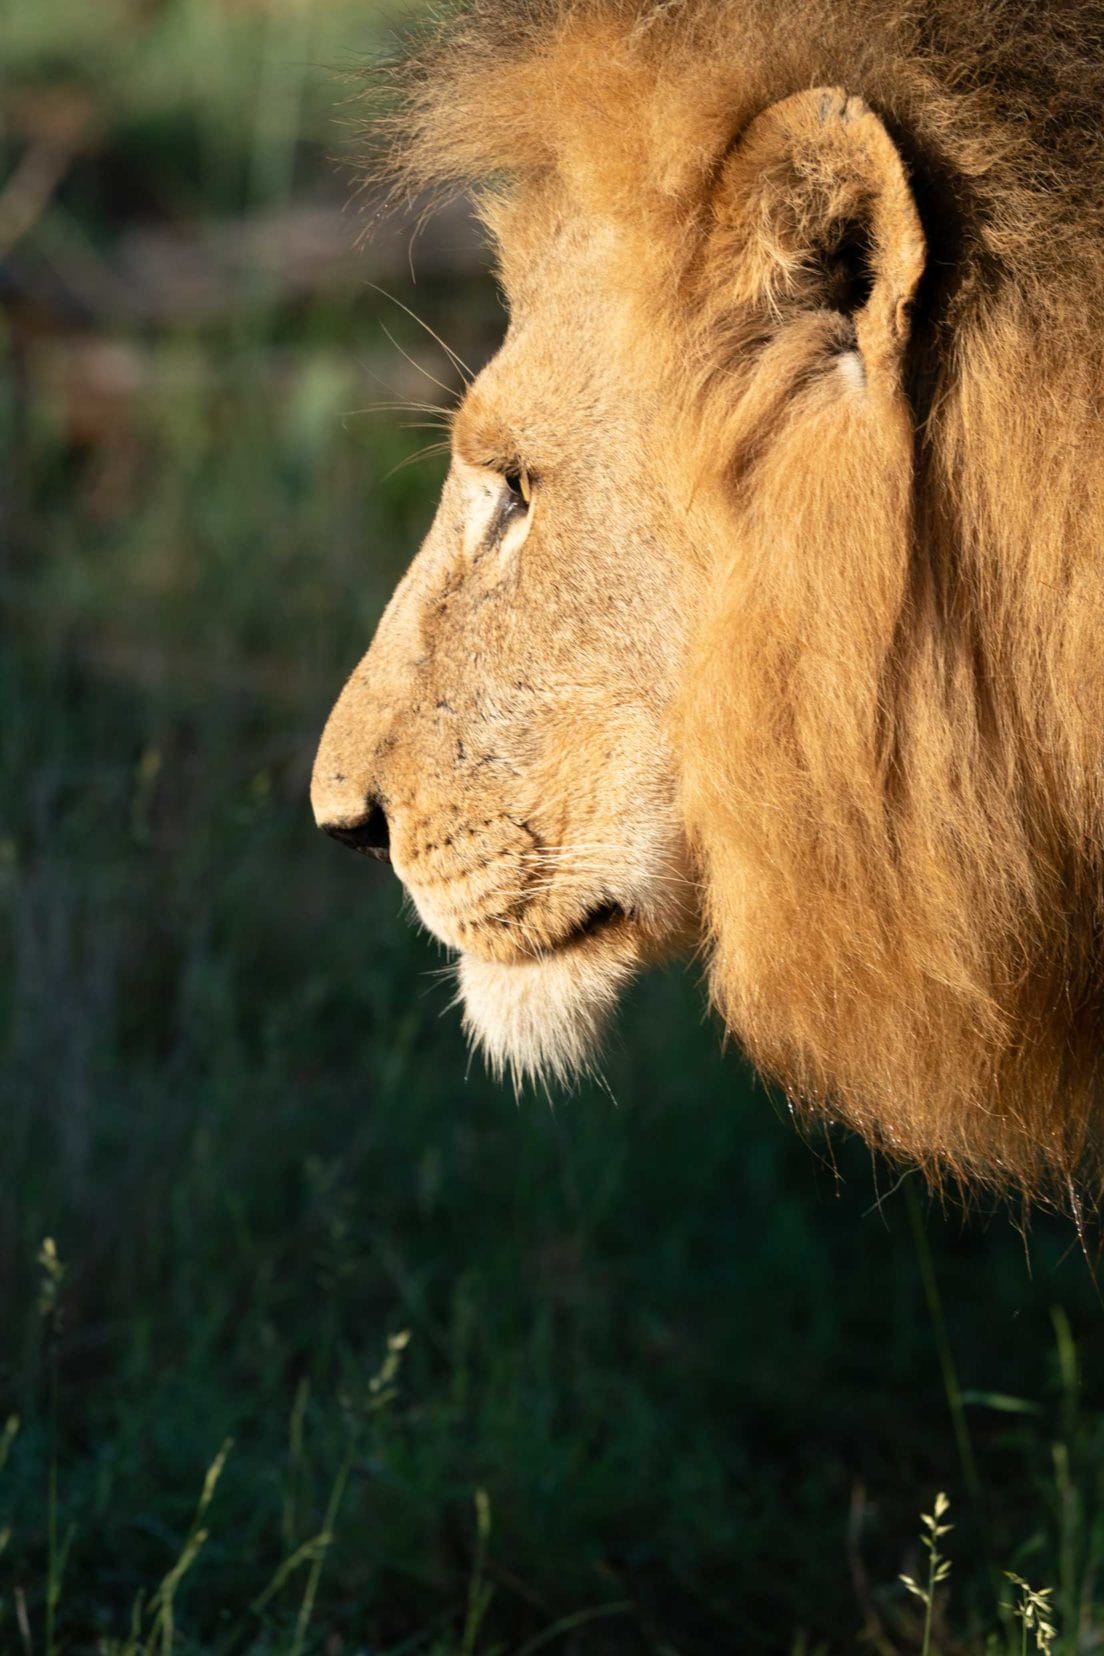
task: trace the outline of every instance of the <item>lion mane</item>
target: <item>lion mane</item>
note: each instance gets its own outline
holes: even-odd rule
[[[1069,1197],[1079,1176],[1096,1178],[1104,972],[1104,434],[1100,420],[1104,286],[1104,7],[1070,0],[678,0],[645,5],[626,0],[477,0],[414,46],[392,78],[399,99],[381,119],[388,174],[409,191],[476,189],[493,232],[537,180],[555,174],[583,214],[616,222],[625,252],[619,276],[642,350],[671,353],[688,473],[715,481],[731,547],[691,643],[689,680],[674,715],[681,808],[702,878],[714,1001],[754,1061],[796,1100],[854,1125],[879,1147],[943,1174]],[[875,112],[901,159],[926,251],[912,303],[905,377],[908,417],[860,420],[810,397],[780,405],[770,367],[772,310],[734,326],[725,280],[751,239],[772,274],[776,315],[809,276],[795,228],[824,181],[796,162],[779,212],[719,225],[710,204],[736,141],[765,108],[814,87],[840,87]],[[846,225],[863,217],[837,178],[833,218]],[[862,283],[863,244],[847,278]]]

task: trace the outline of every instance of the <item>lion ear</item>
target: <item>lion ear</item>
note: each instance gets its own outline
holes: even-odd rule
[[[860,99],[839,88],[813,88],[775,103],[756,117],[726,155],[714,194],[709,263],[722,262],[729,295],[753,307],[764,307],[781,320],[794,311],[829,310],[841,317],[840,337],[852,336],[868,373],[899,362],[907,338],[910,303],[923,269],[925,249],[919,216],[900,155],[880,118]]]

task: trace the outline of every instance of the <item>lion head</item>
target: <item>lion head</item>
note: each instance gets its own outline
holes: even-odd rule
[[[391,861],[427,927],[457,952],[466,1023],[497,1067],[561,1076],[588,1064],[617,993],[636,969],[682,948],[707,952],[715,1004],[756,1063],[797,1101],[853,1123],[881,1148],[966,1177],[1054,1188],[1092,1162],[1104,991],[1104,611],[1100,298],[1104,270],[1099,7],[746,0],[543,0],[523,8],[483,0],[412,57],[393,161],[412,184],[472,184],[496,251],[510,319],[503,348],[467,390],[452,424],[452,464],[433,526],[330,716],[314,766],[313,808],[327,832]]]

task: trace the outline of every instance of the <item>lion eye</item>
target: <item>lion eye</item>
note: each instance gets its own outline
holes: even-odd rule
[[[518,504],[527,509],[530,505],[532,493],[530,474],[527,469],[520,467],[505,473],[504,480],[511,495]]]

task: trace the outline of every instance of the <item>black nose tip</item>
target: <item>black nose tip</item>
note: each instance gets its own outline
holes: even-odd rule
[[[374,799],[367,802],[364,815],[358,819],[347,819],[319,824],[325,833],[360,853],[385,862],[390,862],[388,823],[382,804]]]

